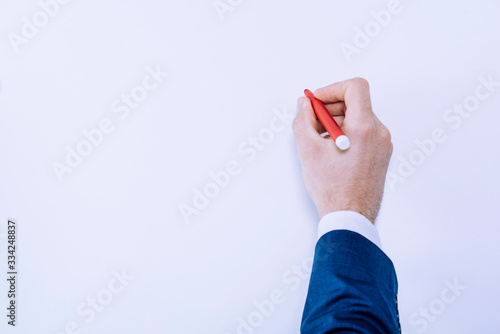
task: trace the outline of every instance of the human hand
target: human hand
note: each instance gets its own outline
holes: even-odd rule
[[[323,137],[319,134],[327,132],[317,119],[309,99],[302,97],[297,102],[297,113],[292,126],[302,167],[302,174],[307,191],[316,205],[320,218],[331,212],[345,210],[358,212],[374,223],[380,208],[387,171],[393,148],[389,131],[379,120],[372,111],[368,82],[360,77],[340,82],[318,89],[314,93],[315,97],[321,100],[347,136],[351,143],[350,149],[343,151],[339,150],[330,136]]]

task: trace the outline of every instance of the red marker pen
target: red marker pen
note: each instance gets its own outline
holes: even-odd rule
[[[306,89],[304,92],[307,98],[311,101],[314,112],[329,134],[334,141],[337,147],[341,150],[345,150],[349,148],[350,142],[347,136],[345,135],[340,127],[321,101],[314,97],[314,94],[310,90]]]

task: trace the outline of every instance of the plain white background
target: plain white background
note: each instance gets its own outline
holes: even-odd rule
[[[500,4],[495,1],[400,1],[400,11],[348,60],[341,50],[342,42],[354,46],[357,29],[363,29],[375,19],[371,13],[387,9],[390,1],[234,1],[221,20],[211,1],[73,1],[60,6],[56,14],[16,51],[9,39],[11,33],[21,35],[25,16],[29,21],[42,9],[36,0],[3,1],[0,7],[0,222],[0,232],[5,238],[7,218],[18,220],[18,315],[16,328],[6,325],[7,281],[0,283],[2,333],[71,333],[64,328],[73,321],[82,333],[237,333],[239,324],[253,315],[254,326],[239,333],[298,333],[308,282],[306,266],[315,246],[318,216],[304,188],[290,124],[270,138],[264,134],[276,112],[295,114],[295,103],[305,87],[312,89],[359,75],[370,80],[374,111],[391,131],[395,147],[390,172],[399,176],[402,162],[411,158],[419,164],[391,189],[388,184],[378,224],[384,249],[396,266],[399,282],[399,307],[403,333],[495,333],[499,331],[498,304],[500,271],[498,267],[500,163],[498,141],[500,86],[465,118],[451,122],[443,118],[451,108],[473,97],[481,77],[500,81]],[[192,204],[195,193],[211,182],[210,173],[220,171],[234,159],[242,171],[187,224],[178,207]],[[68,146],[74,149],[84,138],[82,131],[95,128],[107,117],[115,126],[82,162],[59,181],[53,169],[54,162],[65,163]],[[158,67],[170,74],[123,120],[113,110],[113,103],[142,83],[148,68]],[[447,138],[427,155],[419,154],[416,142],[430,138],[434,129],[441,128]],[[255,304],[269,298],[274,290],[282,291],[282,302],[259,319]],[[119,293],[106,293],[114,271],[123,271],[133,277]],[[76,310],[96,296],[106,303],[91,321]],[[261,133],[267,142],[250,162],[242,151]],[[454,280],[464,287],[451,303],[442,302],[442,291]],[[7,264],[6,239],[0,239],[0,261]]]

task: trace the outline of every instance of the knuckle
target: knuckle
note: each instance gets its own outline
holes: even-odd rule
[[[303,116],[297,115],[292,122],[292,129],[295,134],[300,132],[301,127],[302,128],[305,121],[304,117]]]
[[[301,120],[300,116],[297,116],[293,119],[292,124],[292,128],[295,132],[299,126],[301,122]]]
[[[356,85],[363,88],[369,88],[369,83],[365,78],[359,77],[357,77],[352,79],[352,82]]]
[[[355,130],[358,135],[361,136],[365,137],[371,135],[375,132],[375,124],[372,122],[362,122],[356,126],[356,130]]]
[[[392,156],[393,150],[393,145],[391,141],[389,144],[389,157]]]
[[[388,128],[384,126],[382,126],[380,132],[380,136],[383,141],[387,143],[391,143],[392,137],[390,132]]]

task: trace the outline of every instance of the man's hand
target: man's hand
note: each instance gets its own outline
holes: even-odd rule
[[[368,83],[365,79],[356,78],[333,84],[319,89],[314,92],[315,97],[322,101],[350,140],[351,145],[348,150],[342,151],[337,148],[332,138],[328,136],[324,138],[319,134],[327,132],[316,117],[309,99],[302,97],[298,100],[296,117],[293,122],[293,129],[301,162],[303,178],[308,192],[316,205],[320,218],[331,212],[343,210],[355,211],[363,215],[374,223],[379,211],[382,198],[386,174],[393,148],[389,131],[378,119],[372,111]]]

